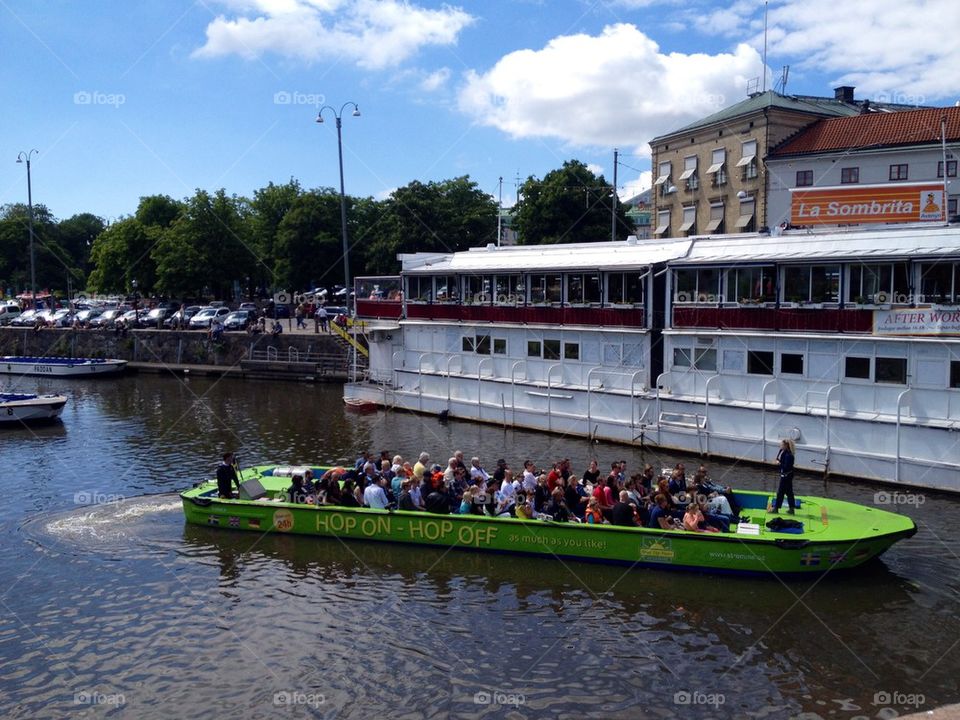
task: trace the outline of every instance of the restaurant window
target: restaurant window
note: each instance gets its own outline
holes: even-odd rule
[[[513,305],[523,302],[525,286],[521,275],[517,274],[515,275],[496,275],[494,285],[494,295],[493,300],[494,304],[503,305]]]
[[[544,339],[543,344],[543,358],[546,360],[560,360],[561,345],[560,340],[548,339]]]
[[[696,190],[699,186],[699,182],[697,174],[697,156],[689,156],[684,159],[684,170],[679,179],[685,182],[685,186],[688,191]]]
[[[960,360],[950,360],[950,369],[949,388],[960,388]]]
[[[673,367],[691,367],[691,350],[687,348],[674,348],[673,353]]]
[[[850,184],[859,183],[859,167],[846,167],[841,169],[841,184]]]
[[[885,263],[881,264],[865,264],[851,265],[850,271],[849,295],[848,300],[855,303],[879,304],[902,303],[907,302],[910,290],[906,263]]]
[[[674,271],[674,301],[680,303],[711,303],[724,302],[720,292],[719,283],[721,275],[716,268],[691,268],[689,269],[678,269]]]
[[[844,375],[846,378],[859,379],[869,379],[870,375],[870,370],[871,360],[869,357],[847,356],[845,359],[845,371]]]
[[[802,170],[796,172],[796,187],[802,187],[813,186],[813,170]]]
[[[790,353],[782,353],[780,356],[780,370],[782,374],[786,374],[803,375],[804,371],[804,357],[802,354]]]
[[[768,375],[773,375],[773,365],[774,355],[772,351],[748,351],[747,358],[747,374]]]
[[[562,298],[562,276],[558,274],[537,274],[530,276],[530,302],[534,304],[559,303]]]
[[[808,302],[815,303],[833,303],[838,302],[839,295],[840,265],[828,265],[826,266],[788,266],[784,268],[784,286],[782,299],[787,302],[800,303]]]
[[[601,302],[601,295],[600,278],[599,274],[578,274],[573,274],[567,275],[567,302],[571,304],[595,304]]]
[[[733,298],[739,303],[749,302],[774,302],[776,298],[776,283],[775,272],[773,266],[757,267],[734,268],[727,271],[727,298]]]
[[[467,275],[463,277],[464,303],[482,304],[489,302],[490,278],[482,275]]]
[[[903,358],[876,357],[875,362],[875,382],[879,383],[902,384],[906,384],[907,376],[907,360]]]
[[[406,296],[410,301],[421,302],[430,302],[433,296],[433,277],[409,276],[406,278],[407,286]]]
[[[957,302],[960,297],[960,264],[948,262],[939,262],[921,265],[921,287],[922,301],[930,303],[948,303]]]
[[[477,335],[475,338],[475,353],[489,355],[491,352],[491,339],[489,335]]]
[[[537,340],[528,340],[527,345],[527,356],[539,358],[542,354],[542,343]]]
[[[908,180],[908,164],[891,164],[889,167],[889,180],[892,181]]]
[[[719,148],[712,151],[711,164],[706,173],[712,176],[712,183],[714,187],[719,187],[725,184],[727,180],[725,167],[726,155],[726,150],[723,148]]]
[[[475,346],[475,340],[473,336],[466,336],[462,338],[462,348],[463,352],[474,352]]]
[[[563,346],[564,352],[564,360],[579,360],[580,356],[579,350],[580,348],[579,343],[575,343],[565,342]]]
[[[957,160],[949,160],[946,165],[947,169],[947,177],[957,177]],[[939,160],[937,168],[937,178],[944,178],[944,162]]]
[[[507,353],[507,346],[506,339],[502,338],[493,338],[493,354],[504,355]]]
[[[688,235],[692,235],[696,233],[696,205],[691,205],[683,208],[683,221],[679,229],[680,231]]]
[[[669,232],[670,222],[670,210],[661,210],[657,212],[657,225],[654,231],[654,235],[663,235]]]
[[[441,276],[436,278],[436,300],[444,302],[457,302],[459,299],[459,287],[458,278],[453,275],[448,276]]]
[[[607,279],[607,300],[610,304],[633,305],[639,305],[643,303],[643,291],[644,285],[639,270],[627,273],[609,273]]]

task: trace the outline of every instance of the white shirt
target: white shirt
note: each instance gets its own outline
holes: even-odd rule
[[[422,507],[422,497],[420,487],[418,484],[416,487],[411,487],[410,491],[410,495],[413,500],[414,504],[418,507]]]
[[[489,475],[482,467],[471,466],[470,473],[471,479],[475,481],[481,479],[485,484],[489,479]]]
[[[363,494],[364,500],[364,504],[373,509],[385,509],[388,503],[388,500],[383,488],[378,485],[372,484],[366,487]]]
[[[523,487],[526,492],[531,493],[536,489],[537,483],[537,476],[528,470],[525,470],[523,474]]]
[[[507,503],[511,502],[515,499],[516,489],[512,481],[505,480],[501,483],[500,494],[500,501]]]

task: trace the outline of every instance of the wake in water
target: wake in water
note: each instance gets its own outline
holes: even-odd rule
[[[98,554],[128,554],[133,551],[141,551],[146,541],[153,545],[159,540],[175,538],[171,528],[182,521],[180,499],[174,493],[131,498],[113,502],[83,506],[73,510],[54,514],[46,513],[35,515],[19,528],[41,547],[63,550],[65,544],[82,553],[92,552]]]

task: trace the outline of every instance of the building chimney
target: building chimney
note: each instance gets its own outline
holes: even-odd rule
[[[851,86],[839,86],[834,89],[835,95],[835,99],[839,101],[852,103],[854,100],[854,93],[855,87]]]

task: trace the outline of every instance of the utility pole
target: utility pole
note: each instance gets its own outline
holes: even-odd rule
[[[612,213],[611,222],[611,241],[616,241],[616,210],[618,197],[617,192],[618,162],[618,150],[616,147],[614,150],[613,177]]]

